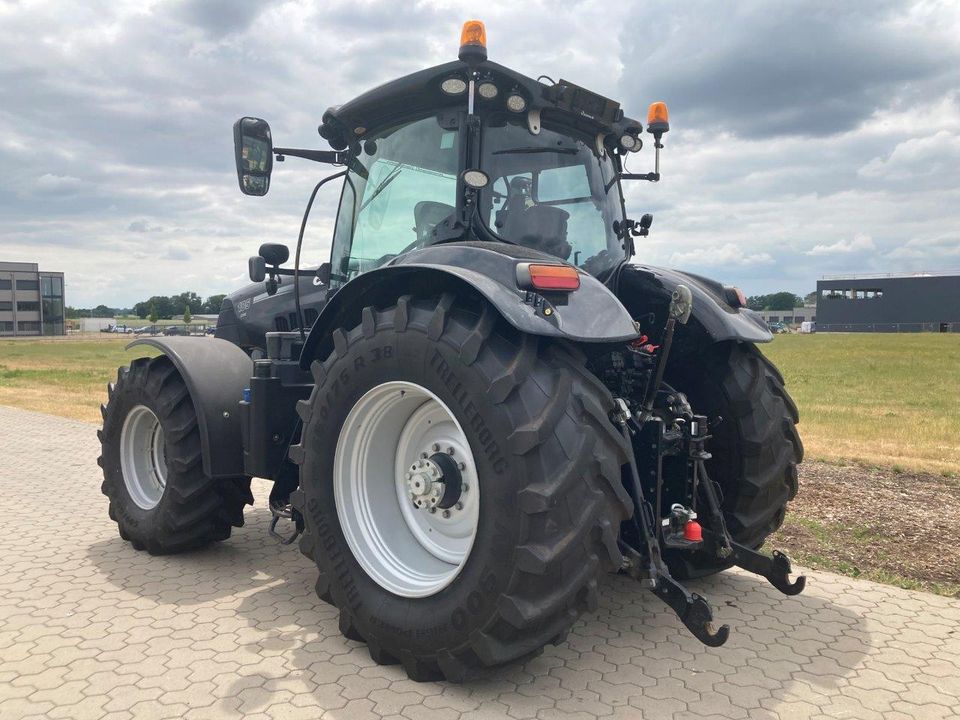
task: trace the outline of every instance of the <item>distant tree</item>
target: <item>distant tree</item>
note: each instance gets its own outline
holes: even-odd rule
[[[151,304],[149,312],[149,320],[151,324],[156,324],[159,319],[159,314],[158,316],[157,308],[155,304]]]
[[[95,307],[92,312],[93,316],[99,318],[109,318],[114,316],[114,310],[102,304]]]
[[[66,319],[76,319],[81,317],[79,310],[70,306],[65,307]]]
[[[787,310],[802,306],[804,300],[790,291],[782,291],[772,294],[751,296],[747,298],[747,308],[754,310]]]
[[[803,299],[788,291],[782,291],[767,296],[764,310],[790,310],[796,307],[802,306]]]
[[[192,320],[192,316],[191,311],[189,305],[187,305],[184,310],[183,315],[183,320],[184,324],[190,324]]]
[[[193,314],[201,312],[202,300],[196,293],[188,291],[169,298],[172,308],[173,314],[179,315],[183,313],[185,309],[189,308]]]
[[[201,307],[201,313],[206,314],[218,314],[220,310],[223,301],[226,296],[222,293],[217,295],[212,295],[205,300]]]
[[[817,299],[818,295],[816,290],[804,296],[804,305],[812,305],[816,304]]]

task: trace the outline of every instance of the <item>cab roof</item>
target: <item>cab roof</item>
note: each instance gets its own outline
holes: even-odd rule
[[[642,131],[641,122],[625,117],[618,103],[562,79],[556,84],[545,84],[489,60],[473,65],[457,60],[415,72],[371,89],[343,105],[331,107],[324,113],[319,131],[335,150],[345,150],[373,135],[378,131],[434,112],[465,107],[466,92],[450,95],[441,89],[441,84],[452,77],[468,82],[473,72],[478,86],[485,82],[491,82],[499,89],[496,97],[488,100],[476,95],[476,110],[495,109],[506,110],[505,101],[511,95],[521,95],[526,104],[523,114],[539,111],[543,119],[589,134],[611,135],[613,142],[625,133],[638,134]]]

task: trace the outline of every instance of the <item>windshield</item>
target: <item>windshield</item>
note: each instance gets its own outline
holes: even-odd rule
[[[457,130],[443,129],[437,117],[432,116],[367,137],[358,159],[368,177],[351,168],[342,193],[333,248],[331,283],[337,286],[364,272],[383,265],[398,254],[425,244],[435,225],[455,212],[459,143]]]
[[[544,127],[535,135],[529,131],[525,117],[506,113],[490,115],[484,123],[480,166],[490,177],[489,189],[482,192],[481,209],[489,228],[506,240],[547,252],[582,267],[595,276],[616,266],[625,256],[622,242],[613,230],[613,222],[623,217],[619,188],[614,181],[616,171],[608,155],[598,156],[594,143],[585,138],[580,139]]]

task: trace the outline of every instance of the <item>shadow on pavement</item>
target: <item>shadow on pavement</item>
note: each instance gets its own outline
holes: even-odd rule
[[[769,712],[798,682],[827,693],[852,672],[871,647],[863,616],[818,594],[814,577],[803,595],[790,598],[782,595],[760,578],[733,571],[687,584],[711,602],[718,622],[731,625],[731,638],[724,647],[704,648],[656,598],[627,576],[611,576],[602,588],[599,610],[580,619],[566,642],[523,664],[500,669],[467,684],[412,683],[399,666],[376,666],[362,644],[344,639],[338,629],[336,609],[318,600],[314,592],[315,568],[294,546],[280,546],[267,535],[270,513],[262,507],[247,511],[247,525],[230,540],[202,551],[157,558],[135,551],[118,537],[91,545],[87,556],[112,585],[164,604],[188,607],[210,604],[229,609],[249,627],[239,648],[264,660],[249,667],[252,672],[235,677],[228,697],[254,686],[264,688],[262,706],[244,706],[244,713],[265,707],[274,689],[295,680],[311,688],[318,706],[335,712],[350,699],[381,688],[376,712],[398,712],[417,698],[435,696],[435,706],[468,709],[492,703],[503,703],[503,711],[516,702],[590,712],[589,703],[617,706],[689,708],[704,701],[709,711],[722,715],[730,694],[749,694]]]

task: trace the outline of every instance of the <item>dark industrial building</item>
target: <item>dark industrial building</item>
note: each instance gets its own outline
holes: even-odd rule
[[[845,277],[832,276],[817,282],[817,331],[870,332],[960,332],[960,272],[954,273],[920,273],[908,275],[853,275]]]
[[[0,336],[16,336],[65,335],[64,275],[60,272],[39,271],[38,264],[18,262],[0,262]]]

